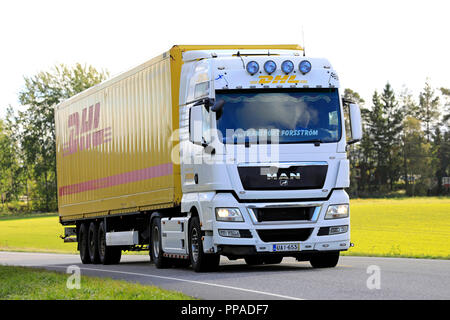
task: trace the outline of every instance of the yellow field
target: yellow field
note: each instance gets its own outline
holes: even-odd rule
[[[355,247],[350,249],[346,254],[351,255],[394,256],[425,258],[439,258],[450,259],[450,198],[405,198],[401,199],[359,199],[351,201],[351,241],[355,243]]]
[[[351,241],[356,245],[344,254],[348,255],[396,256],[409,257],[450,259],[450,198],[417,198],[411,199],[405,198],[403,199],[357,199],[351,201]],[[0,250],[56,252],[65,253],[76,253],[76,243],[64,243],[58,236],[63,234],[63,227],[59,224],[57,216],[10,219],[0,219]]]

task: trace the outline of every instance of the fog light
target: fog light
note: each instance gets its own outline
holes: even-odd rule
[[[348,230],[348,226],[346,225],[342,225],[344,226],[336,226],[330,227],[329,232],[330,235],[335,234],[346,233]]]
[[[276,68],[277,68],[276,63],[272,60],[268,60],[270,61],[265,62],[264,66],[264,70],[269,74],[273,74],[271,73],[275,72]]]
[[[288,60],[287,60],[282,63],[281,68],[284,73],[288,74],[293,71],[294,67],[294,65],[292,61]]]
[[[218,231],[220,236],[225,237],[240,238],[240,231],[238,230],[220,229]]]
[[[312,67],[311,63],[309,61],[305,60],[304,60],[300,62],[299,66],[299,70],[302,74],[306,74],[310,72]]]
[[[251,74],[252,75],[258,72],[259,70],[259,64],[255,61],[251,61],[247,64],[246,68],[247,72]]]

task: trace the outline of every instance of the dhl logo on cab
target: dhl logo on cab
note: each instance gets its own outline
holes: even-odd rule
[[[303,83],[307,83],[307,80],[296,80],[296,76],[294,75],[289,76],[289,75],[282,76],[280,75],[275,76],[266,75],[262,75],[264,76],[259,76],[259,81],[252,81],[249,83],[254,84],[274,84],[278,83],[282,84],[286,83],[293,84]]]

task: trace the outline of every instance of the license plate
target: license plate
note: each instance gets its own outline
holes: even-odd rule
[[[290,251],[300,251],[300,244],[298,243],[292,243],[288,244],[274,244],[273,247],[273,252]]]

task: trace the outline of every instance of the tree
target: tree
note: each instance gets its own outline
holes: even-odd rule
[[[433,124],[438,120],[439,116],[439,97],[435,96],[435,92],[427,81],[423,90],[419,96],[419,105],[420,107],[417,112],[416,118],[423,122],[425,125],[425,133],[427,142],[431,142],[431,137]]]
[[[440,88],[441,92],[444,97],[445,101],[446,101],[445,105],[445,109],[443,115],[442,121],[448,130],[450,126],[450,89],[444,88]]]
[[[401,170],[401,135],[402,129],[403,113],[396,100],[394,92],[390,84],[387,83],[383,91],[381,98],[383,109],[383,116],[385,119],[384,126],[384,139],[381,143],[386,154],[386,174],[389,180],[390,188],[391,192],[393,189],[393,184],[399,179]]]
[[[40,72],[36,75],[25,79],[25,88],[19,93],[19,102],[26,107],[26,111],[19,111],[18,124],[21,128],[20,141],[24,159],[24,166],[31,175],[36,183],[36,194],[35,205],[36,209],[49,211],[57,209],[56,182],[56,158],[55,141],[54,110],[55,106],[64,100],[106,79],[109,74],[105,71],[98,71],[91,66],[84,66],[77,64],[72,67],[61,65],[55,66],[50,72]]]
[[[408,116],[403,123],[404,127],[404,132],[403,141],[404,149],[407,165],[407,174],[406,178],[411,182],[408,189],[406,190],[408,195],[413,196],[420,194],[425,194],[429,186],[425,180],[430,176],[431,164],[431,158],[426,155],[429,154],[430,144],[426,142],[424,132],[422,131],[420,122],[418,119]]]

